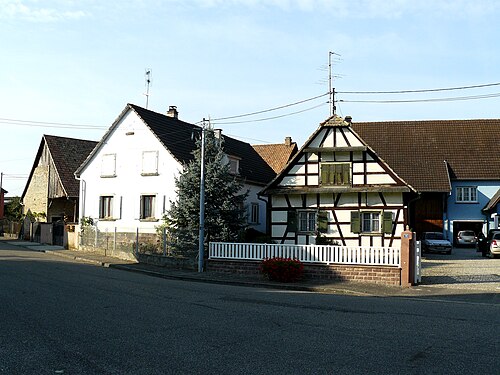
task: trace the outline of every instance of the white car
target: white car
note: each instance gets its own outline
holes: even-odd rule
[[[477,242],[477,238],[475,233],[471,230],[464,230],[458,232],[456,242],[457,245],[470,246],[475,246]]]
[[[450,242],[446,239],[444,237],[443,233],[439,232],[424,232],[422,235],[422,253],[429,252],[440,252],[448,254],[451,254],[452,250],[452,246]]]
[[[494,233],[492,238],[489,244],[489,253],[488,255],[493,258],[497,255],[500,255],[500,232],[496,232],[498,233]]]

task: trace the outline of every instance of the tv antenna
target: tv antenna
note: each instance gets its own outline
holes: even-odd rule
[[[336,113],[335,96],[335,88],[332,88],[333,81],[332,77],[332,55],[334,55],[338,57],[342,56],[341,55],[331,51],[329,52],[328,61],[328,65],[329,75],[328,79],[329,87],[329,94],[330,112],[330,116],[332,116]],[[341,77],[339,76],[333,76],[336,77]]]
[[[145,73],[145,79],[146,93],[143,94],[146,96],[146,109],[148,108],[149,100],[149,95],[150,95],[149,91],[152,80],[152,71],[150,68],[146,68]]]

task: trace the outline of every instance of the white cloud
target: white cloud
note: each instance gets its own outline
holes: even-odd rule
[[[88,15],[87,11],[80,10],[64,9],[71,3],[61,3],[59,7],[47,7],[39,6],[37,1],[9,0],[0,0],[0,19],[19,19],[34,22],[54,22],[68,20],[74,20],[82,18]]]

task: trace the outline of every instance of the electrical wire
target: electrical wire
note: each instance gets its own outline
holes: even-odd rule
[[[475,85],[467,86],[463,86],[447,88],[424,89],[416,90],[408,90],[386,91],[337,91],[334,93],[341,94],[394,94],[417,93],[431,92],[444,91],[463,90],[468,89],[479,88],[495,86],[499,86],[500,83],[491,83],[487,84]]]
[[[215,122],[211,124],[214,125],[226,125],[239,124],[246,123],[259,122],[271,120],[285,117],[290,116],[308,111],[318,108],[327,104],[329,104],[329,102],[325,102],[318,105],[302,110],[286,114],[270,117],[251,120],[238,121],[228,122]]]
[[[454,101],[469,100],[473,100],[491,98],[500,97],[500,93],[495,93],[491,94],[488,94],[472,96],[455,97],[443,98],[417,99],[399,100],[347,100],[341,99],[337,102],[352,103],[375,103],[380,104],[403,103],[428,102],[439,102]]]
[[[48,122],[25,120],[18,120],[14,119],[0,118],[0,124],[6,124],[23,126],[42,127],[64,128],[79,129],[81,130],[86,129],[94,129],[96,130],[107,129],[107,127],[101,126],[89,125],[66,123]]]
[[[244,114],[225,117],[217,118],[212,118],[211,121],[216,121],[232,119],[250,116],[256,115],[281,109],[293,106],[317,99],[328,95],[331,93],[326,93],[314,97],[302,100],[292,103],[272,108],[264,110],[248,113]]]

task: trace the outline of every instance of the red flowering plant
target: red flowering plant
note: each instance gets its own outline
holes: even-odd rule
[[[277,257],[267,258],[263,260],[260,266],[261,272],[271,280],[275,281],[284,282],[293,282],[298,280],[302,278],[303,272],[304,267],[302,262],[297,259]]]

